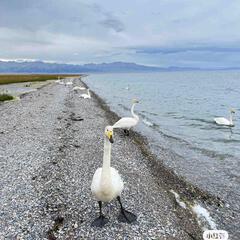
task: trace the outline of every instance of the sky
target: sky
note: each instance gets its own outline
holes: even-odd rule
[[[32,60],[42,60],[52,62],[82,64],[89,63],[116,62],[114,61],[134,62],[140,64],[164,67],[174,66],[183,67],[217,68],[230,67],[240,67],[240,0],[123,0],[119,1],[107,0],[40,0],[0,0],[0,59],[5,60],[25,59]]]

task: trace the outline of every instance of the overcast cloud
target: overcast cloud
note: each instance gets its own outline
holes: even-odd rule
[[[37,59],[51,61],[71,63],[126,61],[161,66],[217,67],[240,67],[240,4],[238,0],[213,0],[209,1],[193,0],[123,0],[119,1],[105,0],[100,1],[64,0],[0,0],[0,59]]]

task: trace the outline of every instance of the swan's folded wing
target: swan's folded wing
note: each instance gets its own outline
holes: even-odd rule
[[[93,177],[91,186],[91,190],[93,194],[94,196],[95,194],[99,189],[99,185],[101,177],[102,168],[98,168],[95,172]]]
[[[112,185],[115,192],[115,197],[120,196],[122,191],[124,187],[124,184],[122,179],[120,175],[116,169],[111,167],[111,173]]]
[[[231,122],[227,119],[222,117],[217,117],[219,118],[214,118],[214,120],[217,124],[222,125],[229,125],[230,123]]]
[[[113,128],[121,128],[125,129],[124,128],[128,129],[136,125],[137,123],[136,119],[129,117],[126,117],[122,118],[113,125]]]

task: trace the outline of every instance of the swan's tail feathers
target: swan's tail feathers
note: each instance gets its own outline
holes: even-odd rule
[[[121,222],[128,223],[130,223],[128,224],[133,223],[137,221],[137,216],[134,214],[124,209],[122,205],[120,197],[118,195],[117,199],[120,205],[120,213],[118,217],[118,220]]]

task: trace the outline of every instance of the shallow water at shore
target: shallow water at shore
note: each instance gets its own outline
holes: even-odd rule
[[[237,204],[240,193],[239,184],[240,137],[239,112],[238,100],[240,92],[240,72],[228,71],[220,71],[218,72],[179,72],[145,73],[137,74],[133,73],[115,74],[107,74],[91,75],[84,79],[91,89],[101,96],[113,110],[122,116],[126,116],[130,114],[129,110],[131,106],[131,98],[137,98],[142,102],[136,107],[136,111],[140,116],[141,122],[137,128],[138,131],[148,137],[153,152],[160,157],[163,151],[166,154],[164,160],[165,164],[170,167],[178,174],[185,177],[189,181],[205,190],[226,200],[237,208]],[[219,116],[230,117],[228,112],[231,107],[235,108],[236,112],[235,120],[236,124],[235,128],[220,127],[214,124],[213,118]]]

